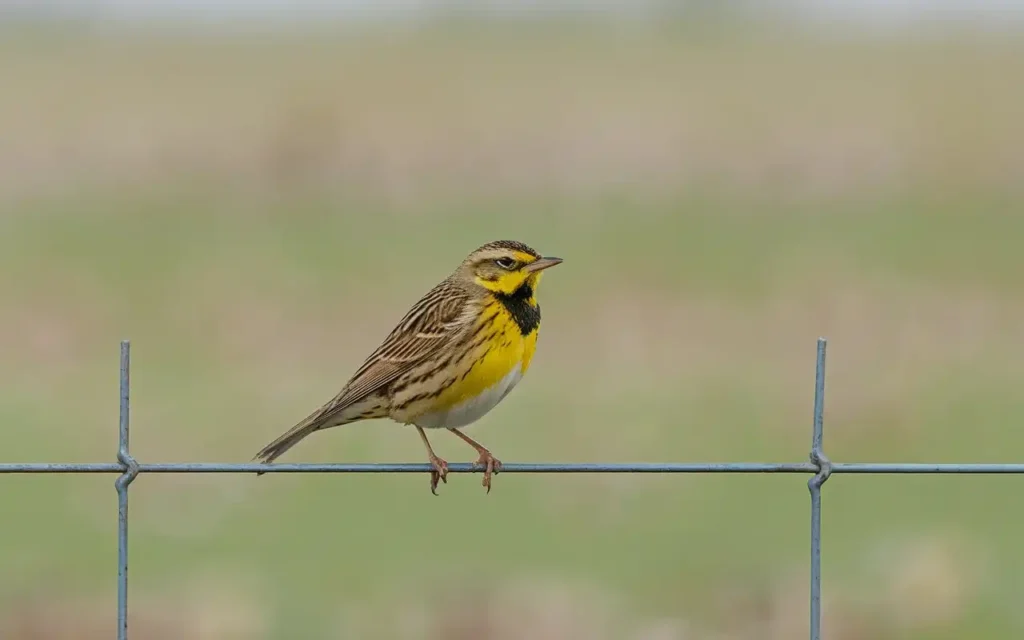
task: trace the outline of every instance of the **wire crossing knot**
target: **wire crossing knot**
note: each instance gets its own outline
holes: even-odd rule
[[[820,488],[831,475],[833,470],[833,464],[829,458],[820,450],[812,450],[810,454],[810,462],[815,465],[816,471],[815,475],[809,480],[809,485],[813,483],[813,487]]]

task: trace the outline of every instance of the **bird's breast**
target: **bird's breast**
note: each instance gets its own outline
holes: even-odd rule
[[[461,427],[477,420],[496,406],[518,383],[529,368],[536,345],[537,330],[524,336],[514,318],[503,308],[494,307],[481,314],[480,336],[470,342],[464,357],[452,367],[448,376],[450,383],[429,405],[425,405],[416,423],[423,427]]]

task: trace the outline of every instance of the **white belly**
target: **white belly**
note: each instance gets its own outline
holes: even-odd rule
[[[415,424],[423,428],[458,428],[473,423],[491,410],[515,387],[522,377],[521,365],[517,365],[499,381],[476,396],[453,406],[446,410],[426,414],[416,419]]]

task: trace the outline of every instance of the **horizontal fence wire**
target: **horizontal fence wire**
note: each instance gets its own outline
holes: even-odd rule
[[[817,474],[820,470],[814,463],[729,463],[658,463],[654,462],[618,463],[503,463],[500,473],[557,474],[617,473],[638,474],[650,473],[691,474],[764,474],[771,473],[794,474]],[[198,473],[232,474],[237,473],[341,473],[350,474],[383,473],[429,473],[433,468],[427,463],[279,463],[268,465],[257,463],[182,463],[137,463],[138,472],[163,474]],[[978,474],[983,475],[1024,474],[1024,463],[842,463],[832,462],[831,474]],[[102,474],[125,473],[126,466],[116,463],[0,463],[0,474]],[[482,469],[467,463],[448,463],[449,473],[481,473]]]
[[[503,463],[501,473],[561,474],[596,473],[636,473],[761,474],[770,473],[809,474],[808,487],[811,499],[810,520],[810,640],[821,640],[821,493],[823,485],[832,474],[1024,474],[1024,463],[876,463],[832,462],[825,454],[823,446],[823,423],[826,339],[819,338],[817,344],[812,439],[809,461],[790,463],[730,462],[681,463],[675,462],[563,463]],[[223,463],[197,462],[139,463],[129,452],[129,430],[130,342],[121,342],[119,439],[116,462],[80,463],[0,463],[0,474],[118,474],[115,484],[118,497],[118,551],[117,640],[128,640],[128,497],[130,484],[141,473],[427,473],[433,470],[429,463]],[[453,463],[448,466],[449,473],[481,473],[482,469],[468,463]]]

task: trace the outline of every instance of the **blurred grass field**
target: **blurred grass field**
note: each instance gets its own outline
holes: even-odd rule
[[[505,461],[795,461],[809,449],[815,338],[829,337],[825,442],[833,461],[1019,461],[1024,442],[1024,258],[1024,140],[1021,44],[1014,38],[955,34],[831,41],[788,33],[519,27],[229,38],[112,33],[20,35],[0,39],[0,108],[5,142],[0,149],[0,403],[5,461],[111,460],[116,447],[117,341],[133,340],[133,453],[142,461],[247,461],[263,444],[331,395],[413,301],[483,241],[513,237],[566,261],[546,277],[540,294],[545,316],[536,363],[524,384],[471,432]],[[131,604],[133,631],[143,638],[794,638],[807,634],[808,497],[803,476],[498,476],[488,497],[475,476],[456,475],[432,498],[425,476],[143,476],[132,485]],[[1014,503],[1017,477],[833,477],[824,488],[825,633],[834,639],[1012,637],[1021,630],[1024,521]],[[8,476],[0,500],[0,635],[5,638],[111,637],[116,570],[115,500],[111,477]],[[422,447],[411,431],[383,421],[319,433],[288,454],[289,461],[419,461]],[[456,439],[434,438],[440,455],[454,462],[473,457]]]

